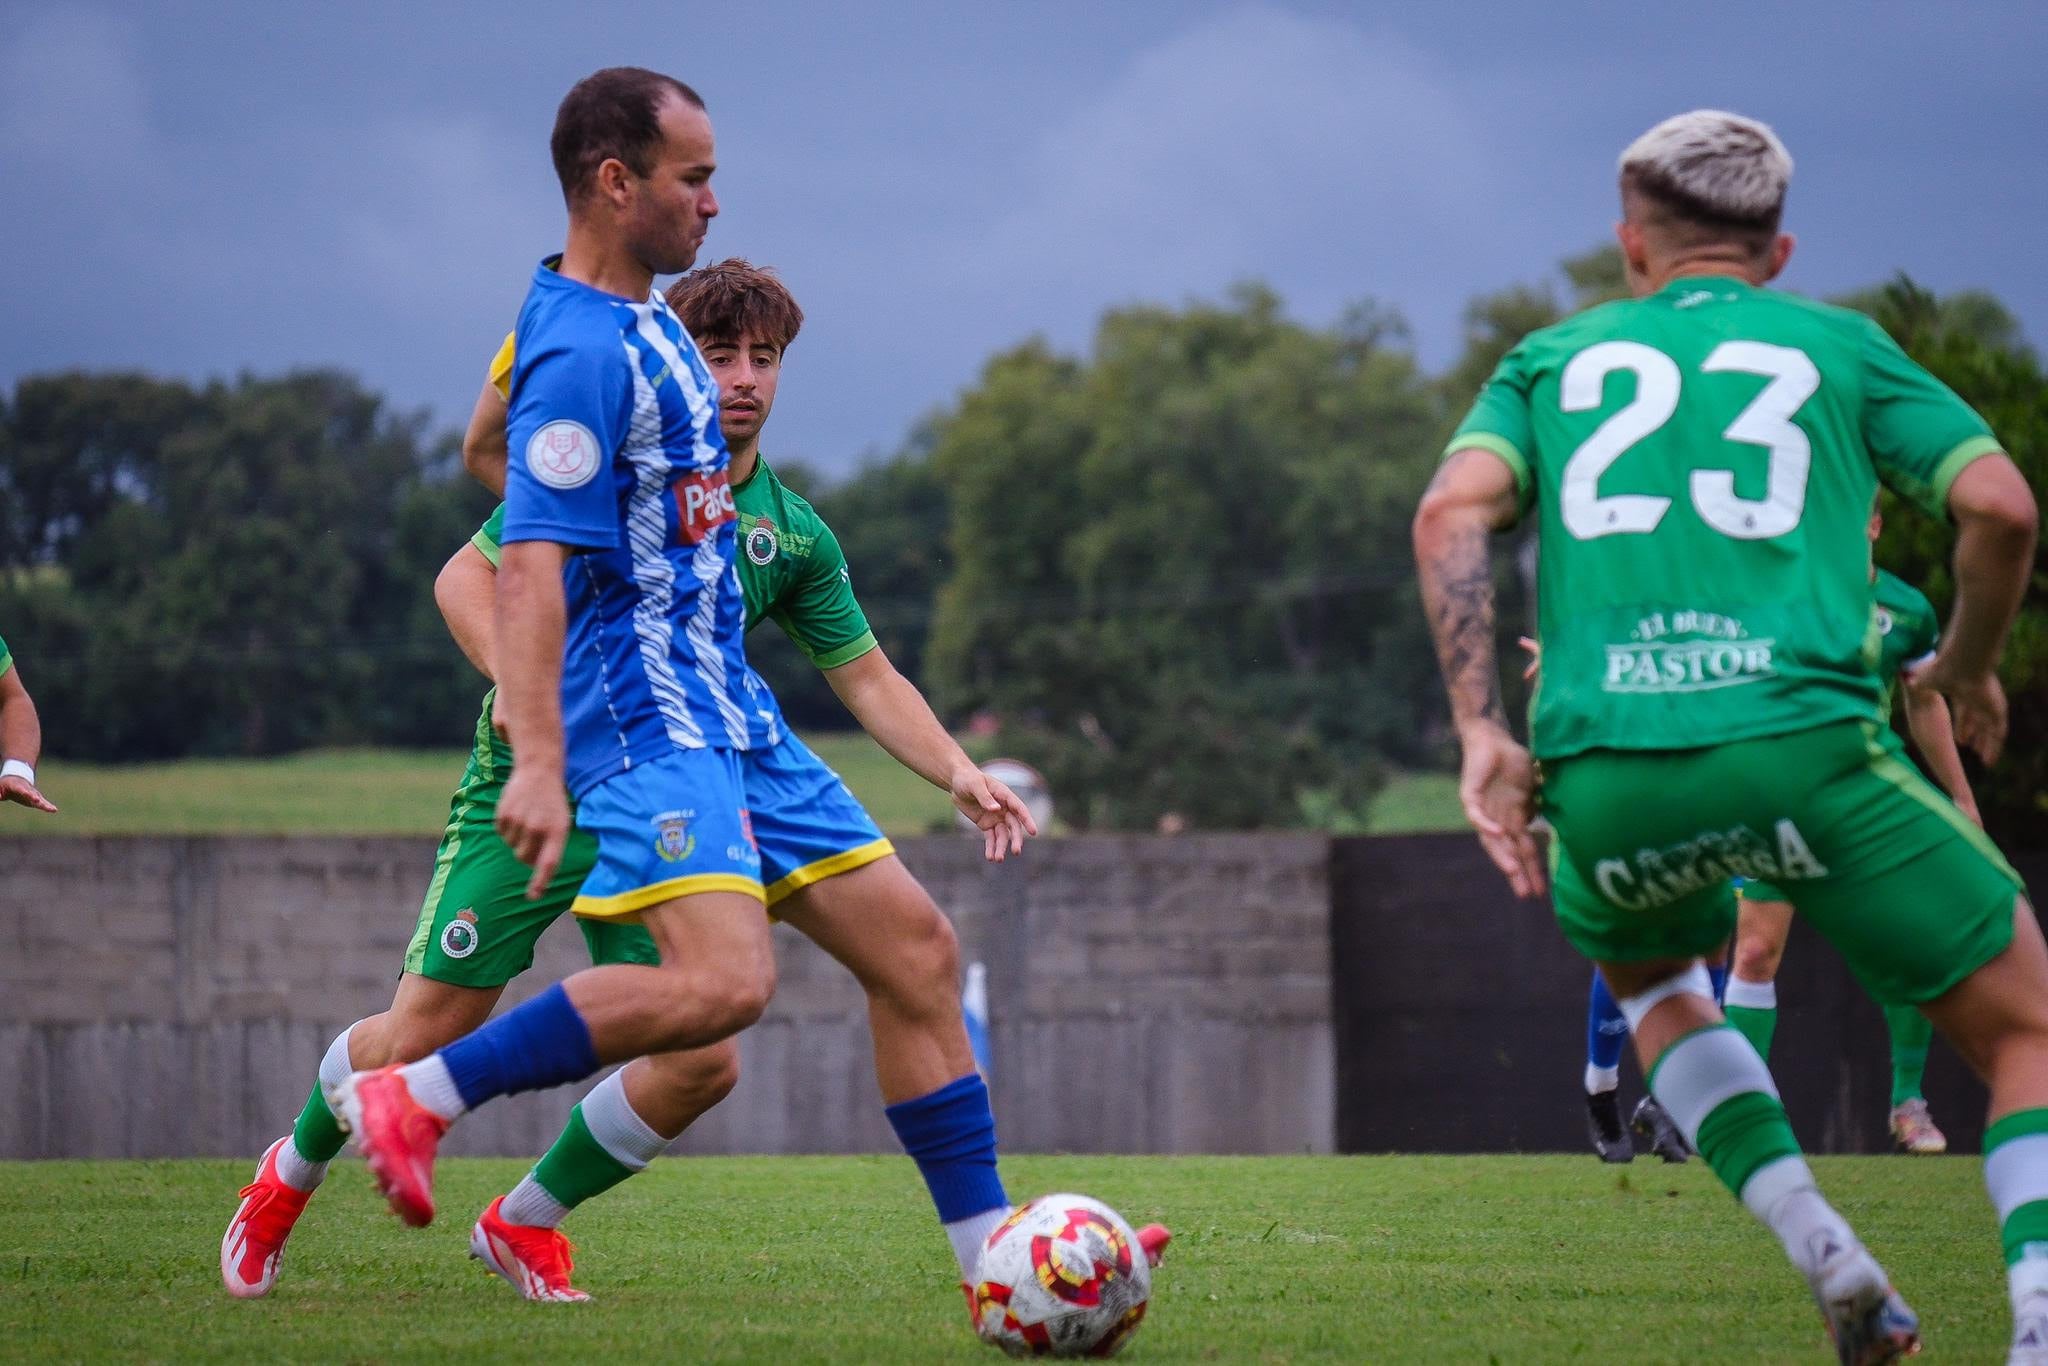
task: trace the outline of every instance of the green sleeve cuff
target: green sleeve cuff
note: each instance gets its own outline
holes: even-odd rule
[[[1455,435],[1443,453],[1445,459],[1463,449],[1482,449],[1494,454],[1507,465],[1515,478],[1519,503],[1526,507],[1532,492],[1529,466],[1525,457],[1512,441],[1495,434],[1482,432],[1469,432]]]
[[[1949,492],[1955,480],[1966,466],[1985,455],[2002,452],[2003,448],[1997,438],[1989,435],[1979,435],[1967,439],[1956,446],[1938,463],[1930,481],[1930,511],[1946,519]]]
[[[502,550],[498,542],[480,530],[472,536],[470,544],[478,550],[495,569],[501,567]]]
[[[865,631],[857,638],[833,649],[809,655],[813,664],[822,671],[839,667],[865,655],[878,647],[878,642],[871,631]]]

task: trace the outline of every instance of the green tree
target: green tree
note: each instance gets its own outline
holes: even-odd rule
[[[1402,528],[1442,419],[1433,394],[1383,312],[1356,309],[1338,329],[1313,330],[1287,320],[1270,290],[1244,285],[1222,306],[1124,309],[1106,316],[1085,363],[1032,344],[998,358],[938,431],[933,461],[952,499],[955,574],[942,591],[930,646],[931,678],[954,714],[986,709],[1002,723],[1005,745],[1044,767],[1069,819],[1086,827],[1141,828],[1170,815],[1210,828],[1343,822],[1364,812],[1390,750],[1413,752],[1425,695],[1417,686],[1419,633]]]
[[[2048,495],[2048,380],[2011,314],[1992,297],[1972,290],[1940,298],[1902,274],[1887,285],[1848,296],[1843,302],[1870,314],[1919,362],[1953,388],[1985,417],[2038,495]],[[2012,729],[2002,761],[1987,773],[1965,756],[1988,830],[1996,837],[2023,847],[2038,846],[2048,825],[2048,542],[2038,544],[2031,586],[2012,634],[2001,674],[2009,696]],[[1881,564],[1922,588],[1945,617],[1955,592],[1950,564],[1954,536],[1948,525],[1899,507],[1888,496],[1885,527],[1875,556]]]

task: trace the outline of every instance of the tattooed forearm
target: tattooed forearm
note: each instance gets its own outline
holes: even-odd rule
[[[1495,645],[1495,603],[1487,529],[1473,520],[1443,526],[1424,543],[1418,538],[1418,563],[1425,607],[1456,722],[1484,720],[1506,725]]]

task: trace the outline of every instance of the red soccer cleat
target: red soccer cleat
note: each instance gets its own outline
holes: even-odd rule
[[[1173,1235],[1163,1224],[1153,1223],[1137,1230],[1136,1237],[1150,1267],[1159,1267]]]
[[[502,1195],[490,1204],[473,1227],[470,1243],[471,1255],[513,1286],[525,1299],[552,1302],[584,1302],[592,1297],[570,1285],[573,1245],[560,1230],[513,1224],[501,1218]]]
[[[287,1136],[270,1145],[261,1159],[253,1181],[240,1190],[241,1203],[229,1224],[221,1246],[221,1269],[226,1290],[236,1298],[255,1298],[267,1295],[274,1285],[284,1245],[312,1194],[285,1184],[276,1171],[276,1153],[291,1139]]]
[[[338,1086],[329,1102],[354,1140],[379,1188],[398,1217],[409,1226],[422,1227],[430,1223],[435,1213],[432,1189],[434,1161],[439,1142],[450,1123],[418,1103],[400,1073],[402,1066],[394,1064],[374,1071],[353,1073]]]

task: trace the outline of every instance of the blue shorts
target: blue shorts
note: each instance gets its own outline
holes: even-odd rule
[[[892,855],[893,846],[836,774],[794,735],[788,735],[775,747],[747,751],[739,755],[753,835],[758,843],[760,875],[769,907],[811,884]]]
[[[763,899],[762,856],[750,831],[740,753],[721,749],[677,750],[608,778],[580,798],[575,823],[597,840],[596,862],[570,909],[578,916],[604,920],[636,920],[642,909],[681,897],[711,892],[735,892]]]

